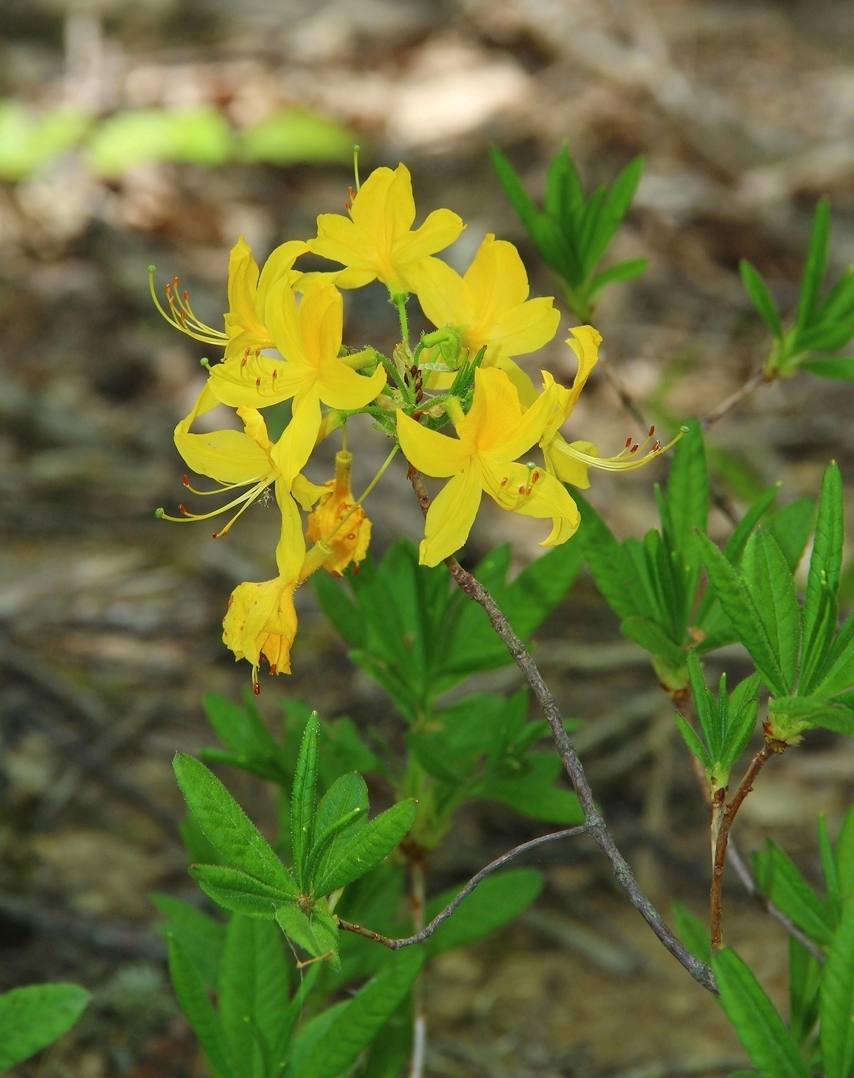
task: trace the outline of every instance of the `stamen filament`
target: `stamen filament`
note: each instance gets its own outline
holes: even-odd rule
[[[173,286],[172,282],[166,285],[166,293],[171,314],[167,313],[158,296],[154,284],[155,266],[148,266],[149,290],[153,301],[159,312],[166,321],[175,328],[201,342],[219,346],[224,346],[228,341],[227,335],[208,326],[198,320],[187,303],[186,307],[179,300],[177,308],[175,298],[172,293]],[[179,315],[179,308],[183,311],[188,312],[192,321],[192,329],[185,317]]]
[[[682,428],[665,446],[656,440],[650,451],[642,455],[639,451],[650,442],[649,436],[641,443],[632,444],[632,438],[622,451],[614,457],[606,458],[595,456],[577,449],[561,439],[554,439],[551,443],[550,448],[574,459],[587,466],[604,470],[617,471],[633,470],[644,465],[674,445],[688,429]]]
[[[181,508],[181,516],[172,516],[159,509],[156,515],[161,519],[165,519],[175,522],[199,521],[213,518],[243,503],[242,507],[236,515],[218,534],[223,535],[247,506],[257,499],[260,495],[276,478],[276,473],[270,472],[256,483],[253,487],[228,503],[210,512],[203,514],[194,514]],[[216,492],[201,492],[205,493],[218,493]]]

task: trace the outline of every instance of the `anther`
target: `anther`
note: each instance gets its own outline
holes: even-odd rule
[[[633,454],[637,452],[639,448],[639,444],[636,443],[631,448],[629,453]]]
[[[255,681],[253,683],[253,695],[259,696],[261,692],[261,687],[259,682]]]
[[[182,515],[186,515],[187,511],[185,506],[183,504],[179,504],[177,507],[177,511]]]
[[[212,539],[216,539],[220,536],[220,532],[212,532],[211,535]]]
[[[648,438],[652,438],[655,432],[655,427],[653,424],[649,429],[648,434]]]
[[[256,387],[260,387],[261,383],[261,379],[257,377],[256,382]]]
[[[629,448],[632,444],[632,438],[633,437],[629,436],[626,441],[625,444],[625,448]]]
[[[269,674],[274,676],[277,672],[277,665],[275,664],[271,664],[269,670]]]
[[[352,207],[351,208],[351,203],[349,200],[345,200],[344,204],[345,210],[348,214],[349,213]]]
[[[661,443],[658,439],[653,444],[651,452],[655,453],[661,451]]]
[[[348,192],[351,200],[355,199],[356,193],[352,185],[348,185]]]
[[[509,477],[506,476],[501,479],[500,485],[503,487],[507,485]]]
[[[189,479],[188,475],[184,474],[182,477],[182,482],[185,487],[189,487]]]

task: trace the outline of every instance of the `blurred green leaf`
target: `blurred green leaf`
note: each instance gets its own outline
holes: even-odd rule
[[[845,901],[841,919],[831,942],[821,980],[819,1012],[821,1051],[825,1078],[849,1078],[854,1068],[854,898]]]
[[[166,894],[154,893],[149,895],[154,905],[168,920],[157,925],[162,935],[167,937],[171,934],[177,939],[186,955],[194,965],[208,988],[214,989],[218,981],[220,960],[225,936],[225,925],[194,906]]]
[[[810,360],[801,364],[802,368],[810,373],[827,378],[845,380],[854,380],[854,357],[845,356],[818,360]]]
[[[64,107],[38,115],[29,111],[16,100],[0,100],[0,178],[14,181],[28,176],[55,157],[79,143],[92,123],[92,117],[79,109]]]
[[[778,310],[765,282],[754,266],[749,261],[742,259],[739,264],[739,268],[743,283],[754,305],[776,338],[782,340],[783,332]]]
[[[508,922],[524,910],[538,897],[543,885],[542,875],[533,868],[519,868],[489,876],[469,895],[463,900],[451,916],[436,929],[426,945],[430,956],[475,942]],[[426,920],[430,922],[455,896],[460,888],[451,888],[430,900],[426,910]]]
[[[303,109],[288,108],[282,110],[247,128],[238,136],[240,153],[246,160],[262,162],[283,166],[301,163],[347,163],[353,159],[354,134],[350,129],[334,120]]]
[[[82,988],[72,984],[56,983],[16,988],[0,995],[0,1073],[28,1058],[57,1039],[75,1023],[89,1000],[90,994]]]
[[[177,110],[150,108],[119,112],[101,123],[94,131],[87,147],[86,157],[95,172],[106,176],[121,175],[139,164],[161,161],[184,161],[210,167],[223,164],[234,155],[235,134],[222,114],[209,105]]]

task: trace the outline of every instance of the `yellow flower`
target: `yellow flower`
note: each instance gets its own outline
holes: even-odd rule
[[[299,306],[292,290],[284,280],[278,280],[270,289],[265,309],[265,322],[284,361],[255,353],[239,359],[230,359],[211,368],[208,386],[219,401],[233,407],[260,408],[293,398],[292,419],[270,454],[287,484],[291,483],[306,463],[316,443],[321,424],[321,403],[338,410],[358,410],[374,399],[386,385],[385,369],[380,365],[371,376],[361,376],[354,367],[373,360],[371,351],[339,359],[343,325],[343,305],[341,293],[327,281],[316,280],[307,287]]]
[[[514,245],[488,234],[482,242],[470,267],[463,277],[438,258],[424,259],[417,269],[417,295],[424,313],[437,328],[448,326],[459,331],[462,345],[471,357],[485,346],[483,366],[516,367],[507,362],[510,357],[536,351],[554,337],[560,318],[551,297],[528,299],[529,285],[524,265]],[[435,372],[430,381],[430,388],[447,388],[454,376]]]
[[[343,264],[347,269],[336,274],[335,281],[342,288],[360,287],[377,278],[384,282],[392,294],[399,295],[415,290],[414,275],[420,261],[446,247],[458,237],[464,226],[460,216],[447,209],[433,210],[418,229],[411,231],[416,212],[409,171],[402,163],[395,171],[383,166],[373,171],[353,199],[349,219],[340,214],[323,214],[318,217],[318,236],[308,243],[312,252]]]
[[[250,582],[240,584],[231,594],[226,615],[223,621],[223,641],[234,653],[237,660],[245,658],[251,663],[253,688],[256,693],[260,691],[258,671],[262,656],[270,663],[270,674],[291,673],[290,652],[297,630],[297,618],[292,595],[297,585],[297,580],[288,580],[280,576],[272,580],[258,583]]]
[[[352,454],[342,450],[335,455],[335,478],[324,485],[320,502],[308,519],[307,538],[314,543],[326,540],[333,553],[322,565],[333,575],[341,575],[344,569],[352,563],[359,564],[367,554],[371,531],[371,523],[361,506],[354,509],[355,502],[350,485]]]
[[[274,343],[264,324],[264,308],[271,286],[281,279],[293,287],[303,275],[292,268],[297,257],[308,251],[308,245],[302,241],[287,241],[271,253],[260,273],[250,248],[241,237],[230,253],[228,273],[229,312],[224,316],[225,332],[217,330],[198,320],[190,304],[189,291],[179,292],[178,277],[165,287],[169,313],[162,308],[153,287],[153,268],[150,272],[149,279],[153,299],[161,313],[175,328],[204,343],[225,348],[225,358],[240,357],[251,351],[274,347]]]
[[[552,376],[543,371],[544,391],[532,406],[523,412],[518,393],[505,372],[494,368],[476,370],[473,403],[466,416],[450,397],[449,410],[459,439],[452,439],[418,424],[401,411],[397,412],[397,429],[402,451],[413,466],[428,475],[451,478],[430,506],[425,525],[425,537],[420,546],[420,563],[433,566],[459,549],[469,536],[484,490],[503,508],[538,518],[552,517],[556,523],[542,546],[563,541],[562,525],[577,528],[579,513],[564,487],[549,473],[530,464],[524,465],[512,462],[539,440],[556,406],[556,390]]]

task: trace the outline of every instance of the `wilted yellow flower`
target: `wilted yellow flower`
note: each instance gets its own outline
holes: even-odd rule
[[[289,580],[281,577],[259,583],[249,582],[240,584],[231,594],[226,615],[223,620],[223,641],[234,653],[236,659],[246,659],[252,664],[252,677],[254,692],[259,692],[258,672],[262,656],[270,663],[270,674],[291,673],[290,652],[297,630],[297,617],[292,596],[297,585],[297,580]]]
[[[554,528],[542,545],[550,545],[568,538],[567,526],[575,530],[579,517],[577,507],[561,484],[544,469],[512,462],[539,440],[557,405],[556,387],[550,374],[543,372],[544,391],[530,408],[523,412],[518,393],[505,372],[494,368],[476,370],[472,407],[466,416],[454,398],[448,398],[448,409],[458,436],[456,440],[422,426],[399,410],[397,414],[397,430],[402,451],[413,466],[428,475],[451,478],[430,506],[425,523],[425,537],[420,546],[420,563],[433,566],[459,549],[466,541],[485,490],[502,508],[539,518],[554,518]]]
[[[197,340],[225,349],[225,358],[240,357],[251,351],[275,347],[274,342],[264,323],[265,305],[271,286],[281,279],[293,288],[303,275],[292,268],[295,259],[309,249],[304,241],[288,241],[271,252],[261,273],[250,249],[241,236],[229,254],[228,289],[229,311],[224,317],[225,332],[217,330],[198,320],[191,306],[188,291],[180,292],[178,277],[165,286],[169,313],[161,306],[153,287],[153,266],[149,272],[150,289],[156,305],[165,318],[176,328]]]
[[[366,555],[370,539],[371,523],[361,506],[354,508],[355,503],[350,484],[352,453],[342,450],[335,455],[335,478],[324,484],[320,502],[308,518],[307,539],[316,543],[326,540],[333,553],[322,566],[334,575],[341,575],[344,569],[352,563],[359,564]]]
[[[338,410],[356,410],[364,407],[380,393],[386,384],[385,370],[380,364],[370,376],[360,375],[354,367],[375,362],[371,351],[339,358],[343,328],[343,304],[340,292],[327,281],[317,280],[308,285],[300,304],[285,280],[279,280],[270,289],[265,308],[265,323],[284,361],[254,353],[241,359],[232,359],[212,367],[208,384],[219,401],[234,407],[260,408],[293,398],[293,417],[271,452],[272,458],[287,483],[291,483],[307,461],[315,445],[321,423],[321,403]]]
[[[318,237],[308,242],[313,253],[341,263],[348,268],[335,274],[335,283],[342,288],[360,287],[377,278],[384,282],[392,294],[399,295],[416,290],[414,275],[420,261],[446,247],[458,237],[464,226],[458,215],[447,209],[433,210],[418,229],[411,231],[416,213],[409,171],[402,163],[394,170],[384,167],[374,170],[354,196],[348,217],[337,214],[321,214],[318,218]]]
[[[488,234],[482,242],[469,269],[462,276],[438,258],[424,259],[417,268],[417,295],[424,313],[437,328],[450,326],[459,332],[462,345],[472,357],[482,348],[486,349],[482,365],[508,368],[510,357],[536,351],[553,338],[561,316],[554,307],[552,297],[528,299],[529,287],[526,271],[515,245]],[[435,372],[429,382],[430,388],[447,388],[454,376]]]

